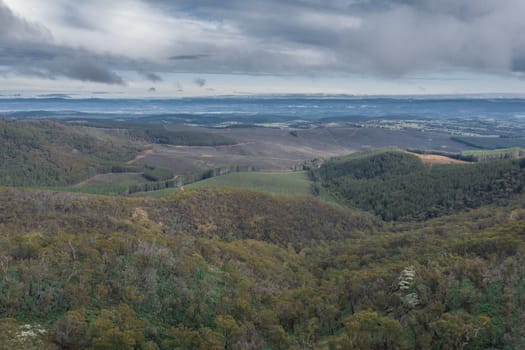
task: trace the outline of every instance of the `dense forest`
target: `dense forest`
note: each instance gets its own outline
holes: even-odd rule
[[[89,177],[99,172],[109,172],[116,166],[124,166],[125,162],[133,158],[142,148],[139,144],[122,137],[116,130],[112,133],[106,133],[102,130],[69,125],[52,121],[15,121],[0,119],[0,184],[12,186],[43,186],[71,184]]]
[[[106,197],[24,190],[2,189],[0,193],[0,348],[71,349],[439,349],[518,349],[523,347],[525,303],[524,262],[525,209],[522,195],[500,207],[486,207],[421,223],[385,224],[368,214],[325,203],[311,198],[287,199],[248,191],[220,190],[187,191],[160,200]]]
[[[332,159],[326,162],[318,169],[313,170],[312,174],[317,183],[318,191],[327,191],[343,204],[372,212],[386,220],[426,219],[479,207],[486,204],[502,203],[523,191],[525,183],[525,159],[502,160],[469,164],[424,165],[418,157],[393,149],[388,149],[361,153]]]

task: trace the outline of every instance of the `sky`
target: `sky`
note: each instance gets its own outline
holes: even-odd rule
[[[525,0],[187,0],[0,0],[0,96],[40,96],[65,94],[75,97],[174,97],[220,95],[310,94],[397,95],[432,94],[525,94]]]

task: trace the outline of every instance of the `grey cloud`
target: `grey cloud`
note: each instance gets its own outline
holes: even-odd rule
[[[270,0],[262,2],[250,2],[238,0],[228,0],[219,2],[208,0],[199,1],[181,0],[176,2],[166,1],[146,1],[152,6],[162,6],[165,11],[177,14],[185,13],[188,17],[224,23],[236,28],[243,39],[236,43],[211,42],[206,43],[178,42],[173,51],[214,52],[213,56],[192,60],[192,56],[177,61],[174,70],[193,72],[199,71],[233,73],[272,74],[362,73],[395,77],[415,72],[457,70],[466,70],[505,74],[522,69],[517,52],[525,50],[525,42],[521,37],[525,30],[525,23],[522,19],[525,8],[525,3],[521,0],[344,0]],[[357,21],[355,26],[347,25],[353,20]]]
[[[45,41],[51,37],[50,32],[43,27],[25,20],[17,16],[6,6],[2,0],[0,0],[0,40],[28,40],[35,41],[44,39]]]
[[[194,79],[194,84],[200,87],[204,87],[206,84],[206,80],[202,78],[198,77]]]
[[[523,5],[515,1],[513,8],[503,8],[480,17],[476,14],[461,17],[444,15],[446,7],[439,11],[421,12],[420,7],[399,6],[384,12],[367,14],[362,27],[346,36],[340,51],[357,67],[350,67],[383,74],[400,75],[413,71],[461,69],[490,72],[507,72],[512,69],[511,65],[513,53],[516,45],[520,46],[524,44],[515,41],[513,37],[518,31],[525,28],[518,17],[512,13],[520,8],[525,10]]]
[[[94,55],[79,49],[72,49],[45,43],[40,43],[14,42],[4,42],[0,49],[0,65],[10,67],[12,71],[27,75],[31,75],[49,79],[56,79],[61,76],[82,81],[87,81],[111,84],[124,84],[123,79],[117,74],[112,71],[105,62],[107,58]]]
[[[157,89],[154,87],[150,87],[148,90],[148,92],[153,93],[157,92]]]
[[[51,94],[41,94],[37,95],[37,97],[42,98],[50,98],[65,99],[69,99],[73,98],[71,95],[67,94],[58,93],[55,93]]]
[[[89,81],[110,84],[124,84],[124,80],[104,63],[105,58],[91,53],[85,50],[61,46],[53,44],[50,32],[42,25],[31,23],[17,16],[0,0],[0,65],[7,67],[12,71],[27,75],[31,75],[49,79],[55,79],[61,76],[82,81]]]
[[[60,59],[56,61],[52,62],[48,65],[50,73],[55,74],[60,74],[72,79],[110,84],[124,85],[124,81],[120,76],[98,62],[82,57],[77,57],[70,60],[63,61]]]
[[[194,54],[192,55],[179,55],[171,56],[167,59],[172,60],[193,60],[197,59],[206,58],[210,56],[211,55],[205,54]]]
[[[512,70],[515,72],[525,72],[525,56],[523,57],[514,59],[512,63]]]
[[[8,66],[13,65],[28,65],[44,61],[53,60],[58,54],[58,52],[54,50],[52,46],[41,44],[17,42],[17,43],[12,42],[0,41],[1,45],[0,46],[0,65]]]
[[[161,76],[155,73],[150,72],[148,73],[141,73],[146,79],[152,82],[160,82],[163,80]]]
[[[416,73],[461,70],[502,74],[525,71],[525,22],[522,18],[525,11],[525,0],[274,0],[261,1],[227,0],[219,2],[212,0],[141,0],[147,5],[156,8],[178,20],[210,24],[198,38],[192,31],[180,32],[171,42],[169,50],[163,51],[163,57],[154,57],[140,61],[130,57],[95,54],[87,49],[71,48],[51,44],[50,35],[45,28],[15,16],[0,0],[0,65],[21,72],[53,78],[64,76],[75,79],[123,85],[123,79],[114,72],[125,70],[156,73],[139,73],[152,82],[161,81],[163,73],[191,73],[197,75],[208,73],[302,75],[359,73],[395,77]],[[65,1],[64,21],[84,20],[78,25],[84,28],[96,27],[96,18],[85,18],[78,12],[73,1]],[[206,80],[199,78],[193,82],[200,87],[206,86]]]
[[[404,5],[433,14],[442,14],[451,15],[464,20],[469,20],[488,15],[492,12],[497,10],[506,0],[501,1],[485,0],[442,0],[438,1],[432,0],[391,0],[391,4],[399,4]]]
[[[62,21],[71,26],[77,28],[91,30],[96,28],[96,25],[87,17],[81,12],[79,4],[80,3],[74,2],[72,3],[65,3],[62,17]]]

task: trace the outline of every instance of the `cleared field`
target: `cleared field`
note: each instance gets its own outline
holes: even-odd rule
[[[311,188],[311,183],[306,172],[242,172],[238,173],[232,173],[222,176],[214,177],[185,186],[181,189],[176,188],[142,193],[137,193],[136,196],[145,197],[161,197],[178,191],[206,187],[223,187],[230,188],[245,189],[264,192],[277,195],[293,197],[300,196],[308,196],[312,195]]]
[[[194,183],[184,187],[187,189],[206,187],[225,187],[245,189],[266,192],[278,195],[291,196],[306,196],[311,195],[311,183],[306,172],[280,172],[276,173],[266,172],[245,172],[241,173],[233,173],[223,176],[215,177]]]
[[[406,153],[416,156],[421,159],[423,163],[432,165],[433,164],[461,164],[470,163],[465,161],[452,158],[440,155],[426,154],[421,154],[409,152]]]
[[[152,145],[152,150],[136,163],[144,164],[173,170],[175,174],[181,175],[229,165],[253,166],[262,171],[291,170],[293,166],[306,160],[335,157],[349,154],[358,151],[391,146],[396,146],[404,149],[409,148],[432,149],[445,149],[449,152],[459,152],[472,148],[451,140],[449,135],[415,130],[392,130],[368,128],[319,128],[305,130],[262,128],[214,129],[204,129],[206,132],[220,134],[236,140],[238,144],[230,145],[209,147],[201,146],[186,146]],[[294,131],[296,136],[292,135],[290,131]]]

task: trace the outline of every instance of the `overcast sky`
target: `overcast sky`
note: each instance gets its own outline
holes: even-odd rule
[[[155,97],[238,94],[309,93],[342,94],[442,94],[465,93],[525,93],[525,0],[209,0],[0,0],[0,95],[21,94],[25,96],[42,94],[63,93],[79,96],[146,96]]]

